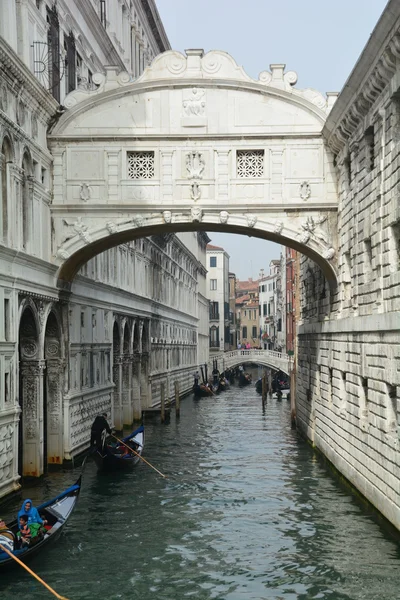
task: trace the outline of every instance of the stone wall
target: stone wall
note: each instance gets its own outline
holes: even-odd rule
[[[323,133],[334,156],[339,188],[338,231],[338,290],[331,298],[318,268],[305,258],[302,262],[302,308],[298,346],[297,424],[300,428],[347,479],[390,521],[400,530],[400,343],[400,206],[399,202],[400,174],[399,132],[400,120],[398,92],[400,88],[400,5],[390,2],[326,123]]]

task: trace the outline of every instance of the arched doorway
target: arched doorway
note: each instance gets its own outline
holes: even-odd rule
[[[43,375],[45,367],[44,361],[40,359],[39,329],[34,307],[28,304],[24,309],[20,320],[19,339],[19,400],[21,411],[19,430],[19,442],[18,465],[19,473],[23,476],[40,476],[43,472],[43,404],[42,400],[43,394]]]
[[[59,324],[55,313],[51,311],[47,320],[45,332],[44,347],[44,353],[46,368],[44,380],[44,463],[45,469],[48,464],[62,464],[63,458],[63,415],[62,384],[63,366],[62,357],[61,336]]]

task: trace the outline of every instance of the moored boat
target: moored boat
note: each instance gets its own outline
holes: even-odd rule
[[[44,527],[42,532],[32,538],[29,545],[13,550],[12,553],[20,560],[24,562],[33,556],[37,554],[52,541],[56,540],[60,535],[62,530],[76,505],[79,495],[81,487],[81,476],[76,483],[54,498],[37,507],[39,514],[47,523]],[[16,535],[19,529],[18,520],[14,520],[9,526],[7,530],[2,530],[0,535],[3,536],[8,532],[7,536],[14,544],[14,548],[17,543],[17,539]],[[0,549],[0,569],[4,568],[8,569],[17,564],[8,554]]]
[[[204,384],[195,384],[193,387],[193,392],[195,397],[199,398],[200,397],[212,396],[213,394],[213,390],[209,387]]]
[[[93,454],[94,459],[99,470],[109,470],[130,468],[139,462],[144,446],[144,426],[142,425],[127,436],[121,439],[123,445],[119,442],[111,443],[104,440],[101,446],[97,447]],[[135,451],[131,453],[130,449]]]
[[[250,384],[252,380],[251,374],[244,372],[241,371],[239,374],[239,385],[241,386],[245,386]]]

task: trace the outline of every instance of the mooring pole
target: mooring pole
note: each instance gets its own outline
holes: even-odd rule
[[[179,418],[180,416],[180,403],[179,386],[179,382],[177,381],[175,381],[175,403],[176,417]]]
[[[161,383],[161,422],[164,423],[165,421],[165,382]]]
[[[265,370],[262,379],[262,404],[264,408],[266,402],[267,396],[267,386],[266,375]]]

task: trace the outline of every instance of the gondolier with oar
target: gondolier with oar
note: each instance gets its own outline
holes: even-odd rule
[[[107,413],[105,412],[96,417],[91,427],[91,446],[100,447],[102,446],[105,440],[107,434],[111,435],[112,431],[107,420]]]

